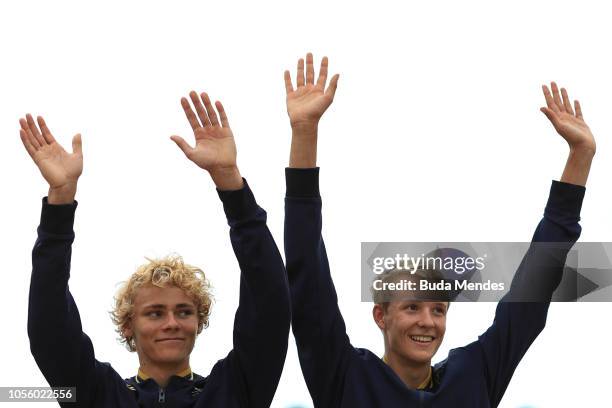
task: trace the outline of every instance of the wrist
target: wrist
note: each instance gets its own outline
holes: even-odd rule
[[[581,186],[585,186],[587,181],[594,153],[594,151],[590,149],[585,150],[587,151],[571,149],[560,181]]]
[[[48,194],[48,203],[53,205],[72,204],[75,198],[77,188],[77,184],[76,182],[57,187],[50,187]]]
[[[293,128],[290,152],[289,167],[294,168],[311,168],[316,166],[317,152],[317,141],[318,135],[316,126],[313,128]]]
[[[596,145],[580,145],[578,146],[570,146],[570,157],[574,157],[584,159],[592,159],[596,152]]]
[[[302,121],[298,122],[291,122],[292,133],[293,137],[308,138],[316,137],[318,130],[318,121]]]
[[[243,187],[243,180],[241,175],[237,166],[227,167],[210,169],[209,173],[212,179],[218,190],[222,191],[239,190]]]

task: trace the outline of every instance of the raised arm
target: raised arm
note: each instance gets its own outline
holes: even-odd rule
[[[234,320],[234,347],[226,359],[215,366],[208,380],[210,385],[231,382],[230,391],[240,400],[245,401],[247,407],[269,407],[280,378],[286,355],[290,320],[289,292],[285,270],[280,254],[271,234],[266,225],[266,212],[258,206],[250,189],[238,170],[234,138],[224,108],[220,102],[216,102],[218,117],[207,94],[191,92],[190,97],[197,113],[193,111],[187,99],[183,98],[181,102],[188,120],[194,132],[196,144],[193,148],[180,137],[173,135],[172,139],[192,162],[208,171],[216,186],[230,226],[230,236],[233,248],[241,270],[239,306]]]
[[[595,141],[588,127],[583,120],[579,102],[575,100],[576,114],[572,109],[566,92],[563,88],[560,95],[556,83],[551,83],[552,96],[547,86],[542,87],[548,107],[541,109],[551,121],[556,130],[569,143],[570,153],[560,182],[553,181],[543,218],[538,225],[532,239],[532,244],[523,259],[513,279],[510,291],[497,307],[494,324],[478,339],[483,349],[488,376],[489,392],[492,406],[497,406],[504,393],[516,367],[529,347],[544,327],[551,297],[561,280],[568,252],[579,237],[581,230],[579,223],[581,206],[585,191],[584,187],[595,150]]]
[[[292,137],[289,168],[286,169],[287,192],[285,204],[285,251],[292,306],[292,325],[303,373],[315,406],[329,406],[339,394],[351,347],[337,302],[337,298],[330,272],[325,247],[321,233],[322,224],[321,209],[316,162],[318,121],[332,102],[337,85],[338,75],[333,76],[326,90],[328,59],[323,58],[316,84],[315,79],[312,53],[306,56],[306,69],[304,73],[304,59],[298,61],[296,88],[292,85],[289,72],[285,71],[285,83],[287,94],[287,108],[292,129]]]
[[[71,257],[71,246],[74,239],[73,222],[77,204],[74,200],[83,165],[80,134],[75,135],[72,141],[73,153],[67,153],[52,135],[42,117],[37,118],[38,126],[30,114],[20,120],[20,136],[25,148],[49,185],[48,197],[44,197],[38,236],[32,255],[33,267],[30,287],[28,317],[28,333],[31,351],[35,360],[50,386],[76,387],[77,406],[89,406],[95,393],[96,379],[95,371],[96,363],[92,344],[88,336],[83,333],[79,313],[68,287]]]

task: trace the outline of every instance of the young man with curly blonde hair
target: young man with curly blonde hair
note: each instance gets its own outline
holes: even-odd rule
[[[287,348],[290,315],[288,286],[282,258],[266,225],[266,213],[257,204],[249,187],[238,171],[234,138],[221,102],[216,103],[218,117],[207,95],[191,92],[190,96],[197,115],[185,97],[181,102],[195,136],[195,148],[178,136],[172,138],[189,160],[208,172],[216,186],[230,226],[230,239],[241,270],[239,306],[234,321],[233,348],[226,357],[216,363],[206,378],[191,371],[189,358],[197,336],[208,324],[211,302],[208,282],[201,269],[184,263],[179,256],[151,261],[138,269],[118,292],[112,316],[122,340],[130,350],[138,353],[140,365],[137,375],[124,379],[108,364],[95,359],[92,342],[82,330],[79,313],[68,287],[72,243],[74,239],[73,223],[76,207],[75,195],[83,161],[80,134],[73,138],[73,153],[68,153],[55,141],[42,117],[38,117],[38,126],[30,114],[20,120],[22,142],[49,185],[49,195],[44,198],[38,236],[33,252],[33,267],[29,300],[28,331],[32,354],[51,387],[76,387],[76,403],[60,402],[61,406],[82,407],[266,407],[270,405],[281,374]]]
[[[146,293],[160,291],[155,288],[177,288],[181,290],[190,298],[189,302],[181,305],[180,317],[194,316],[197,320],[197,335],[208,326],[212,303],[212,294],[210,290],[210,285],[203,271],[199,268],[184,263],[181,256],[169,256],[161,259],[148,259],[149,263],[140,266],[134,274],[120,288],[115,298],[115,307],[111,314],[111,318],[117,327],[120,341],[125,344],[127,349],[132,352],[137,351],[137,347],[134,336],[134,326],[139,316],[137,312],[142,301],[146,297]],[[158,304],[152,304],[147,311],[146,316],[159,315],[164,311],[164,305]]]

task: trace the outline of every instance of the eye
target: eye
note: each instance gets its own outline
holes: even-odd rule
[[[146,312],[146,316],[154,318],[160,317],[161,315],[162,314],[158,311],[151,311],[147,313]]]
[[[417,311],[418,309],[418,305],[414,303],[410,303],[405,306],[405,309],[409,311]]]
[[[179,316],[184,317],[188,317],[188,316],[193,314],[193,311],[189,310],[183,310],[179,312]]]
[[[446,310],[442,307],[439,306],[434,308],[434,313],[438,315],[444,316],[446,312]]]

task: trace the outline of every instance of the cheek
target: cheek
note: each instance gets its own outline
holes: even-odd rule
[[[183,331],[187,334],[196,336],[195,335],[197,334],[198,326],[198,319],[194,317],[194,318],[187,319],[182,325],[183,327]]]
[[[444,336],[446,329],[446,319],[442,319],[436,324],[437,328],[438,334],[441,338]]]
[[[400,317],[396,319],[396,325],[398,329],[398,330],[403,331],[409,330],[411,328],[416,324],[416,320],[410,316],[405,314],[400,316]]]
[[[135,332],[138,338],[143,339],[141,340],[147,339],[153,337],[157,329],[157,325],[153,322],[147,321],[141,321],[139,325],[136,326],[136,328]]]
[[[399,337],[403,338],[406,333],[410,331],[414,323],[410,317],[405,315],[398,315],[393,319],[390,332]]]
[[[197,339],[198,322],[197,318],[192,321],[188,322],[187,321],[185,325],[183,325],[183,331],[189,340],[189,345],[187,346],[189,350],[193,350],[194,346],[195,348],[196,337]]]

